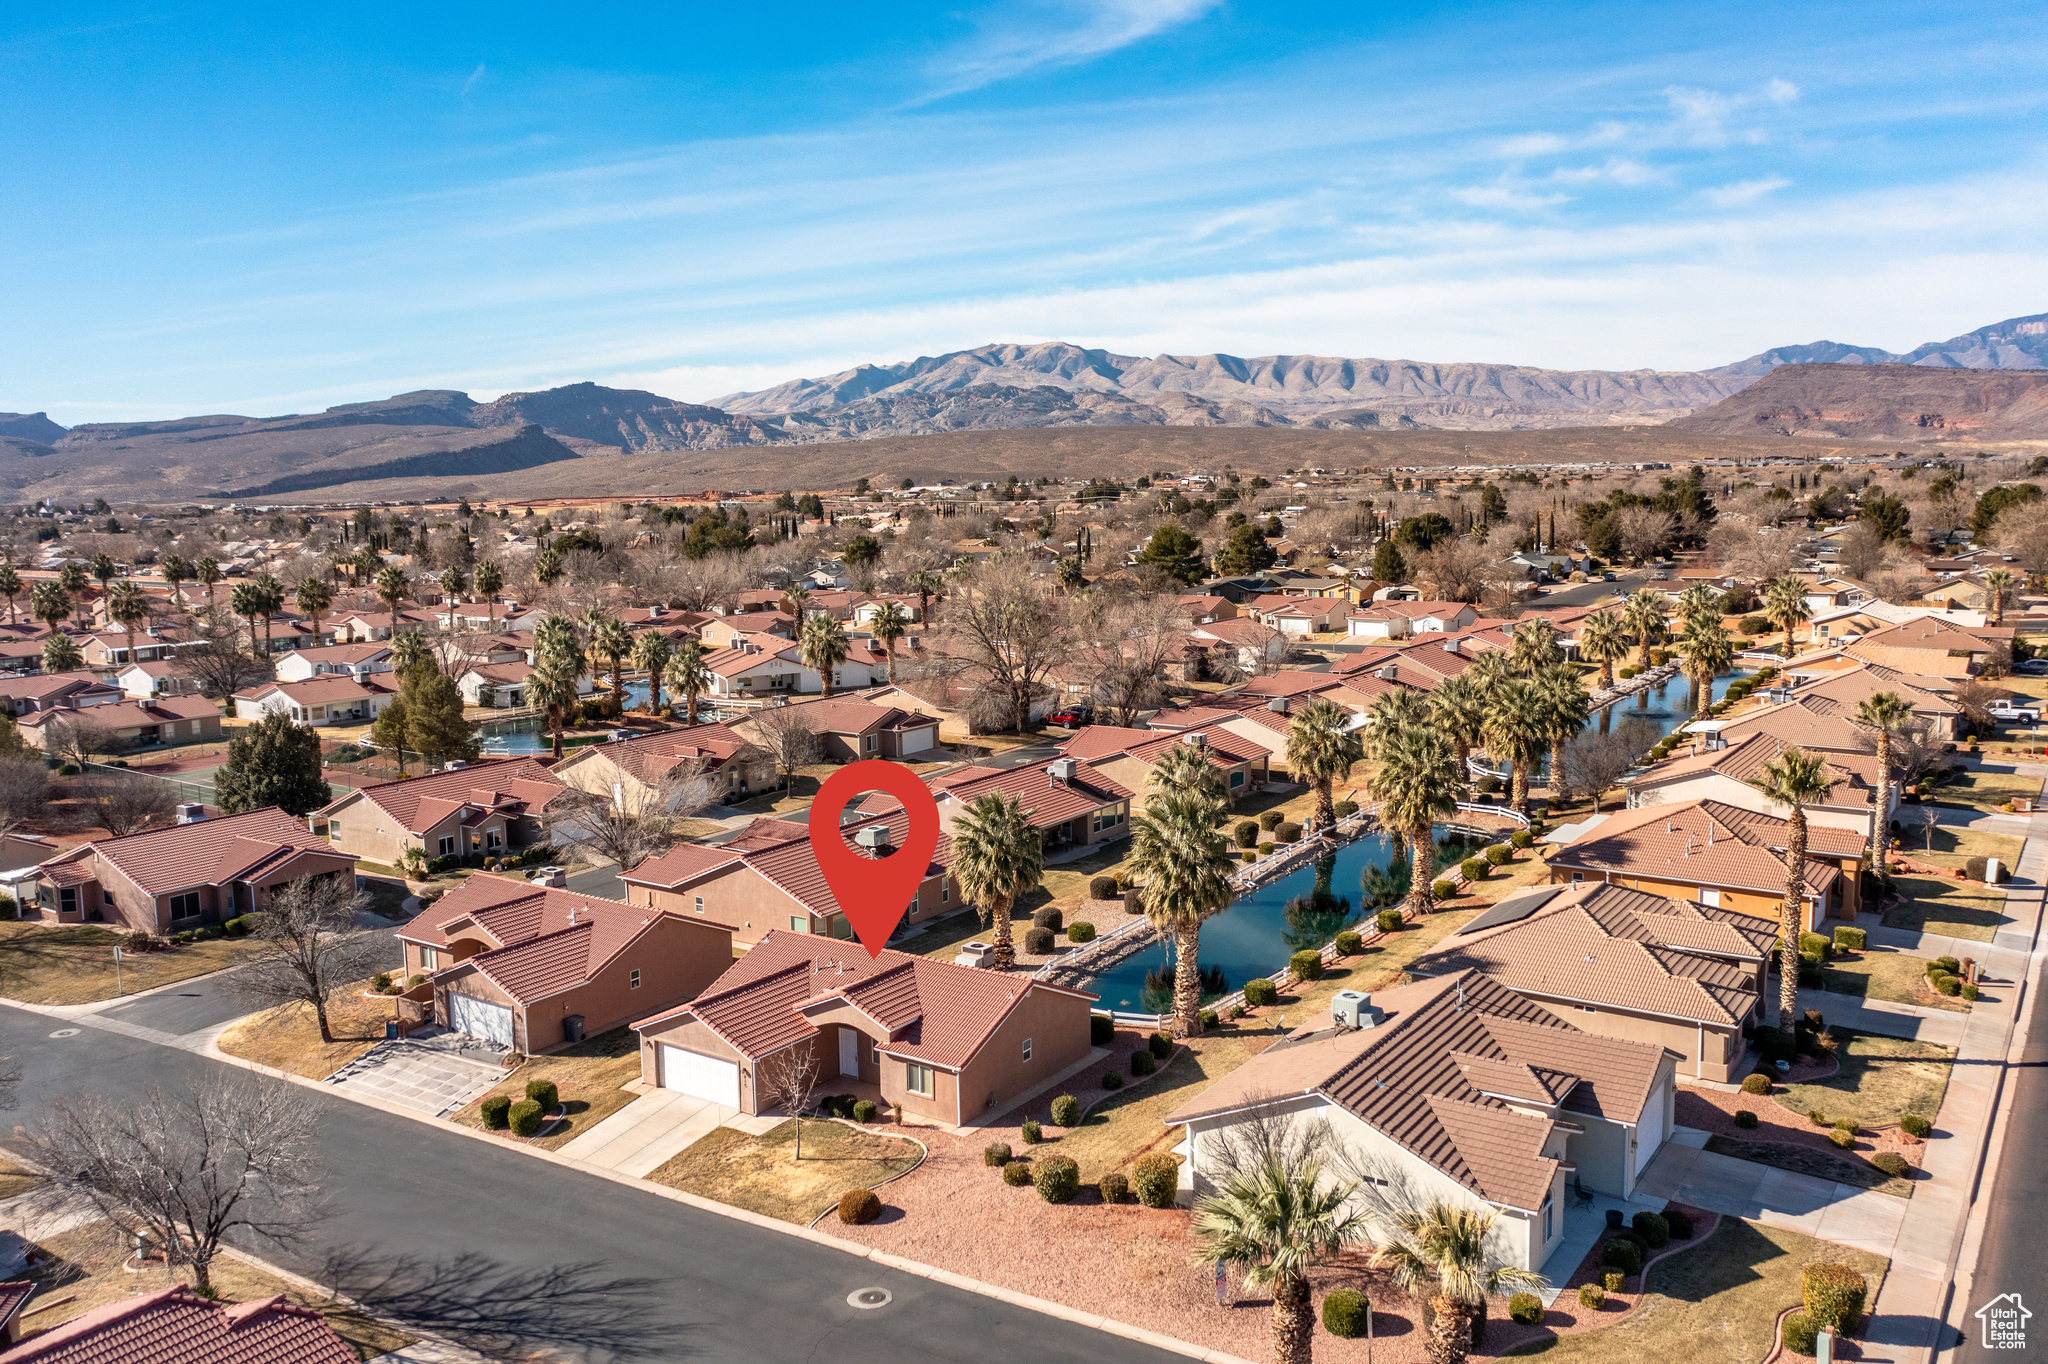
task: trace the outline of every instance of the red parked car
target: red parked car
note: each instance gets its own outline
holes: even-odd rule
[[[1075,730],[1093,723],[1093,708],[1085,705],[1074,705],[1054,713],[1047,717],[1047,723]]]

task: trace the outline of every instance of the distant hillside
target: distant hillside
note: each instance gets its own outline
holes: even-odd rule
[[[27,441],[47,445],[62,437],[66,429],[50,420],[44,412],[30,414],[14,413],[0,413],[0,438]]]
[[[1943,341],[1925,343],[1906,353],[1892,353],[1879,348],[1851,346],[1828,341],[1777,348],[1704,373],[1717,376],[1758,377],[1790,364],[1904,364],[1935,368],[2020,370],[2048,367],[2048,313],[2008,319]]]
[[[1923,441],[2048,439],[2048,370],[1943,369],[1922,364],[1819,364],[1782,365],[1740,393],[1698,414],[1671,423],[1672,427],[1696,433],[1732,436],[1794,436],[1849,440]]]

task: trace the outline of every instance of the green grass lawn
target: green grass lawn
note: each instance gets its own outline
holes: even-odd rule
[[[1512,1352],[1516,1356],[1541,1355],[1560,1364],[1638,1364],[1642,1361],[1682,1359],[1688,1364],[1754,1364],[1772,1349],[1777,1312],[1802,1301],[1800,1274],[1806,1264],[1817,1261],[1844,1263],[1866,1275],[1873,1300],[1888,1262],[1882,1257],[1828,1243],[1788,1230],[1724,1216],[1714,1233],[1697,1247],[1659,1262],[1648,1271],[1647,1290],[1637,1308],[1610,1326],[1533,1342]]]
[[[1801,1116],[1817,1109],[1833,1121],[1848,1118],[1860,1127],[1873,1128],[1894,1124],[1905,1114],[1916,1114],[1932,1121],[1938,1112],[1956,1054],[1952,1048],[1837,1027],[1832,1030],[1841,1042],[1838,1074],[1821,1080],[1783,1086],[1775,1099],[1784,1107]]]
[[[1859,954],[1831,960],[1823,970],[1823,989],[1832,992],[1967,1013],[1971,1005],[1959,998],[1946,998],[1924,987],[1927,959],[1891,949],[1873,946]]]
[[[1893,879],[1898,898],[1883,914],[1882,923],[1888,927],[1988,942],[2006,921],[2004,892],[1978,883],[1918,875],[1898,875]]]

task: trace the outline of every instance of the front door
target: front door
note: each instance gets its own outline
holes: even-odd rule
[[[851,1028],[841,1027],[839,1031],[839,1072],[841,1076],[859,1079],[859,1054],[860,1034]]]

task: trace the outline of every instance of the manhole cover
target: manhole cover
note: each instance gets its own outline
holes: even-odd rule
[[[875,1309],[888,1305],[892,1300],[892,1294],[885,1289],[877,1288],[864,1288],[849,1294],[847,1300],[850,1306],[860,1309]]]
[[[81,1030],[76,1028],[66,1028],[57,1030],[48,1035],[52,1038],[66,1038],[78,1035]]]

